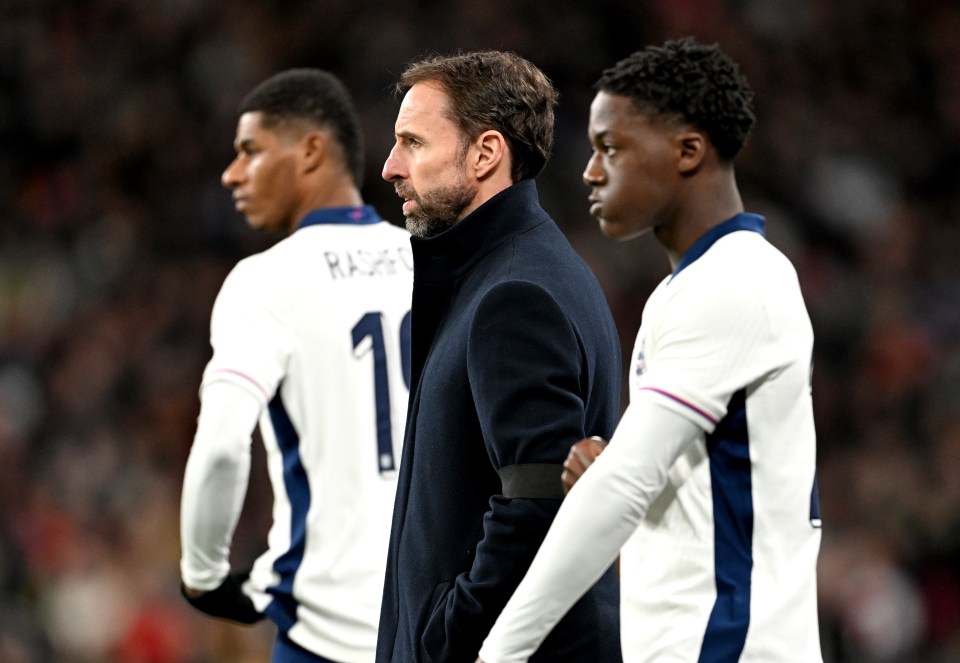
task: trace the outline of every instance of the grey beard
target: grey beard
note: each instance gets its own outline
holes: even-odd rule
[[[406,217],[405,225],[410,233],[414,236],[424,238],[430,238],[445,232],[455,225],[463,215],[463,211],[473,202],[477,192],[463,184],[459,184],[441,188],[430,192],[428,197],[415,197],[420,210]]]
[[[456,221],[452,219],[442,219],[418,214],[418,215],[405,217],[405,225],[407,229],[413,236],[423,238],[428,238],[436,236],[444,232],[455,225]]]

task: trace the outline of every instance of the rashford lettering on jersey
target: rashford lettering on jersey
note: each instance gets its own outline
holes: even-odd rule
[[[339,251],[326,251],[324,255],[332,279],[350,278],[358,276],[370,277],[379,276],[391,276],[404,271],[413,272],[413,262],[412,255],[408,246],[374,251],[360,249]]]

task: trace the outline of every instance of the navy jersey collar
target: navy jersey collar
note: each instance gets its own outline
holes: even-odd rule
[[[766,220],[760,215],[748,213],[740,213],[712,228],[702,236],[691,246],[678,263],[671,276],[671,279],[703,255],[717,240],[730,233],[743,230],[757,232],[764,236]]]
[[[324,208],[311,211],[298,224],[297,229],[312,225],[327,224],[349,224],[364,225],[381,222],[381,218],[371,205],[365,205],[360,207],[344,207]]]

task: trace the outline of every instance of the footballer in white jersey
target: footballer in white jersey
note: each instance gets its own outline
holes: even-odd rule
[[[408,232],[381,220],[371,207],[320,209],[308,214],[293,234],[262,253],[244,259],[229,274],[216,301],[211,320],[212,357],[203,375],[201,396],[225,383],[243,390],[259,404],[259,422],[275,499],[268,551],[257,560],[244,587],[258,611],[265,613],[288,638],[302,647],[334,661],[350,663],[373,659],[387,547],[408,392],[408,359],[412,265]],[[213,478],[230,492],[204,504],[189,501],[212,498],[210,485],[184,485],[184,512],[196,511],[212,531],[207,540],[194,540],[195,549],[184,547],[183,578],[203,587],[204,576],[222,577],[228,568],[229,543],[242,503],[246,481],[224,481]],[[216,469],[216,463],[199,453],[189,461]]]
[[[818,630],[816,566],[821,537],[811,383],[813,332],[795,269],[783,254],[766,241],[764,217],[744,212],[732,162],[753,127],[752,92],[734,63],[715,44],[705,45],[691,37],[646,47],[603,71],[591,106],[589,132],[593,152],[584,174],[594,215],[607,236],[624,240],[651,231],[666,251],[673,271],[647,299],[632,358],[629,404],[606,449],[590,465],[589,454],[565,465],[579,479],[567,481],[570,490],[530,569],[482,645],[479,658],[487,663],[527,661],[562,614],[618,554],[621,574],[621,640],[625,663],[699,662],[816,663],[822,660]],[[571,453],[592,448],[582,439]]]

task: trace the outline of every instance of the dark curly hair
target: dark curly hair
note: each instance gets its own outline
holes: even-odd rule
[[[331,73],[319,69],[297,68],[281,72],[262,82],[245,97],[239,107],[239,113],[260,112],[264,113],[264,126],[269,128],[294,120],[305,120],[320,128],[331,130],[343,150],[345,165],[358,187],[362,185],[364,162],[363,143],[359,120],[350,96],[341,81]]]
[[[447,56],[431,56],[408,65],[395,88],[400,94],[419,82],[436,81],[449,96],[449,115],[469,140],[489,129],[500,131],[511,149],[512,177],[515,182],[538,175],[550,157],[553,142],[554,116],[558,93],[546,75],[532,63],[513,53],[497,51],[480,51]]]
[[[664,116],[675,116],[698,127],[706,132],[722,160],[731,161],[746,142],[755,121],[752,90],[735,63],[722,53],[717,44],[703,45],[691,36],[673,41],[668,41],[662,46],[650,46],[627,57],[604,71],[595,85],[596,90],[628,97],[642,111]]]

